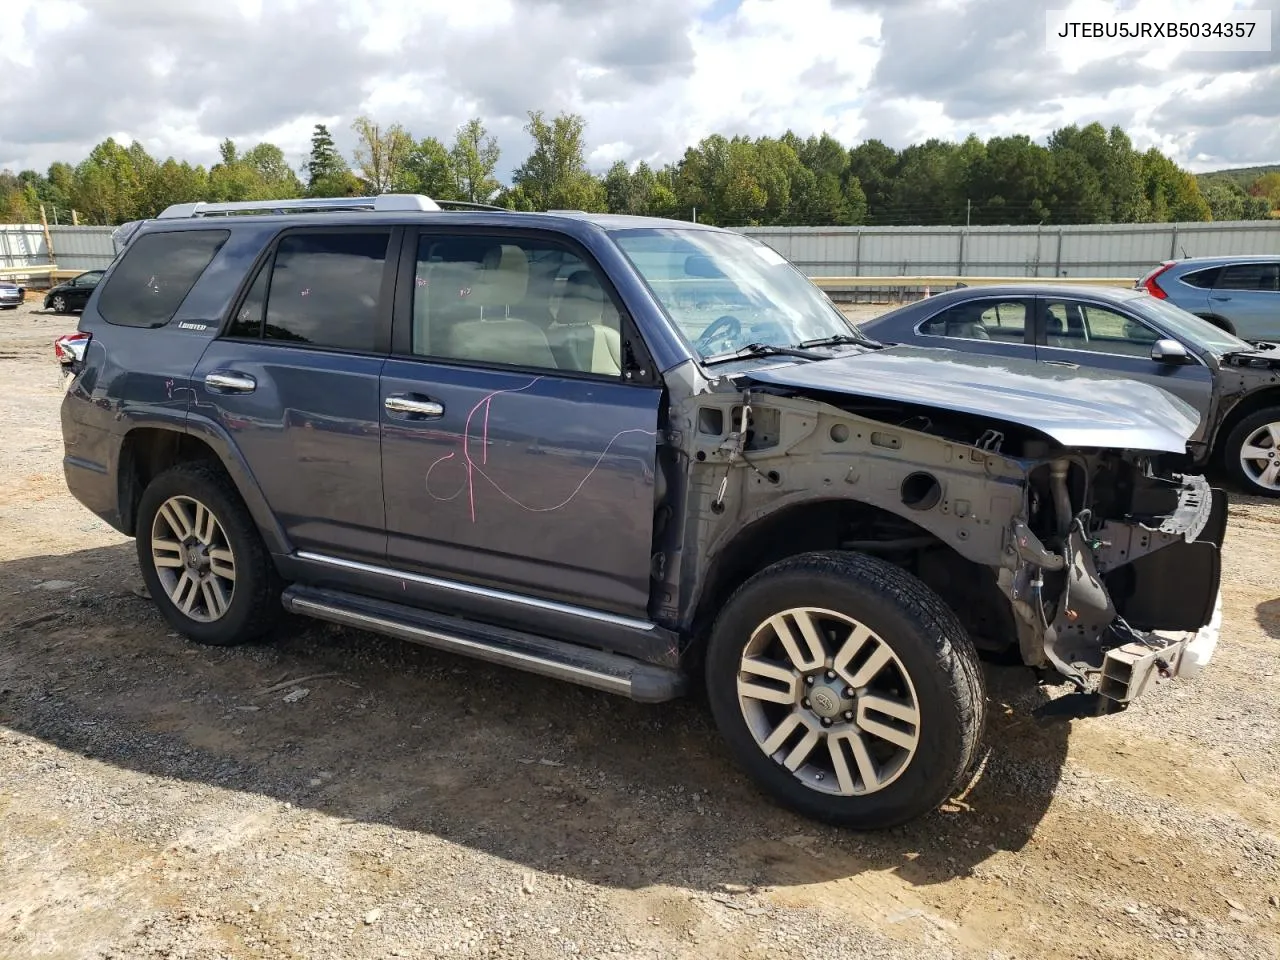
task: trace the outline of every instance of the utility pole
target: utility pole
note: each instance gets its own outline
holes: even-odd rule
[[[971,199],[967,199],[966,204],[967,204],[966,215],[966,229],[971,225]]]
[[[692,222],[697,224],[697,210],[695,205],[692,209]]]

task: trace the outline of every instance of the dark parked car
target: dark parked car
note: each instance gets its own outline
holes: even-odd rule
[[[90,270],[53,287],[45,294],[43,308],[61,314],[83,310],[89,298],[104,275],[105,270]]]
[[[1003,284],[951,291],[898,308],[862,325],[861,331],[882,342],[937,346],[988,356],[1027,360],[1062,369],[1109,371],[1156,385],[1192,404],[1201,416],[1188,445],[1190,468],[1203,469],[1216,455],[1245,490],[1261,496],[1280,497],[1280,348],[1269,344],[1253,345],[1188,312],[1140,291],[1114,288],[1036,284]]]
[[[0,279],[0,309],[15,309],[24,302],[25,290],[22,286],[7,280]]]
[[[1280,256],[1231,256],[1187,258],[1165,261],[1140,279],[1135,285],[1159,299],[1164,299],[1246,340],[1255,341],[1280,340]]]
[[[250,204],[176,206],[134,230],[60,352],[72,376],[62,408],[66,480],[77,499],[135,541],[143,578],[163,614],[186,637],[226,645],[267,637],[284,609],[653,702],[679,697],[698,678],[733,757],[769,792],[799,812],[864,829],[901,823],[937,807],[967,777],[982,741],[985,698],[976,647],[1008,653],[1122,705],[1162,678],[1195,673],[1213,654],[1220,619],[1219,570],[1227,500],[1200,478],[1152,471],[1151,455],[1185,449],[1196,412],[1164,391],[1135,381],[941,350],[881,347],[860,336],[820,290],[765,244],[733,232],[675,221],[602,215],[442,210],[425,196],[274,202],[295,212],[253,216]]]

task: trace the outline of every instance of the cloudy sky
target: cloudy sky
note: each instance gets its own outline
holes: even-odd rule
[[[480,115],[505,149],[499,173],[508,174],[529,149],[521,128],[529,109],[577,111],[587,118],[591,165],[602,168],[617,159],[665,162],[710,132],[761,134],[830,132],[849,145],[874,136],[898,148],[925,139],[1027,133],[1039,138],[1067,122],[1122,124],[1140,147],[1156,145],[1193,170],[1280,161],[1280,52],[1196,53],[1166,42],[1135,49],[1089,42],[1051,51],[1046,44],[1045,8],[1068,9],[1074,19],[1117,9],[1161,17],[1193,12],[1199,20],[1251,6],[1271,10],[1280,28],[1280,0],[837,0],[4,0],[0,59],[0,169],[45,168],[53,160],[76,162],[104,136],[139,140],[154,154],[212,163],[221,137],[247,146],[269,139],[300,165],[315,122],[327,123],[343,148],[351,148],[350,121],[360,113],[447,140],[467,117]]]

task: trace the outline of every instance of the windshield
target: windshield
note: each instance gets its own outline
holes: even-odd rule
[[[651,228],[614,231],[612,237],[640,273],[672,320],[676,323],[704,360],[738,350],[750,344],[792,348],[808,341],[835,337],[854,338],[869,344],[822,291],[772,248],[742,234],[701,229]]]
[[[1136,310],[1145,314],[1171,332],[1195,346],[1219,356],[1233,352],[1254,350],[1253,346],[1203,319],[1163,300],[1148,295],[1130,301]]]

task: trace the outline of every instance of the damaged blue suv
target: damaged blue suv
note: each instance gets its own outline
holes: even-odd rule
[[[773,798],[809,816],[861,829],[891,827],[934,809],[971,775],[982,738],[986,705],[978,651],[1008,655],[1121,706],[1163,679],[1200,672],[1216,645],[1226,499],[1201,478],[1169,472],[1198,424],[1193,409],[1159,388],[1105,374],[1062,373],[1031,362],[877,343],[865,338],[812,283],[768,246],[734,232],[682,222],[569,212],[516,213],[389,194],[373,198],[179,205],[122,232],[123,248],[57,350],[71,377],[61,413],[68,487],[85,506],[136,541],[141,574],[164,617],[193,641],[223,645],[266,639],[285,611],[421,643],[654,703],[684,695],[696,678],[734,759]]]

